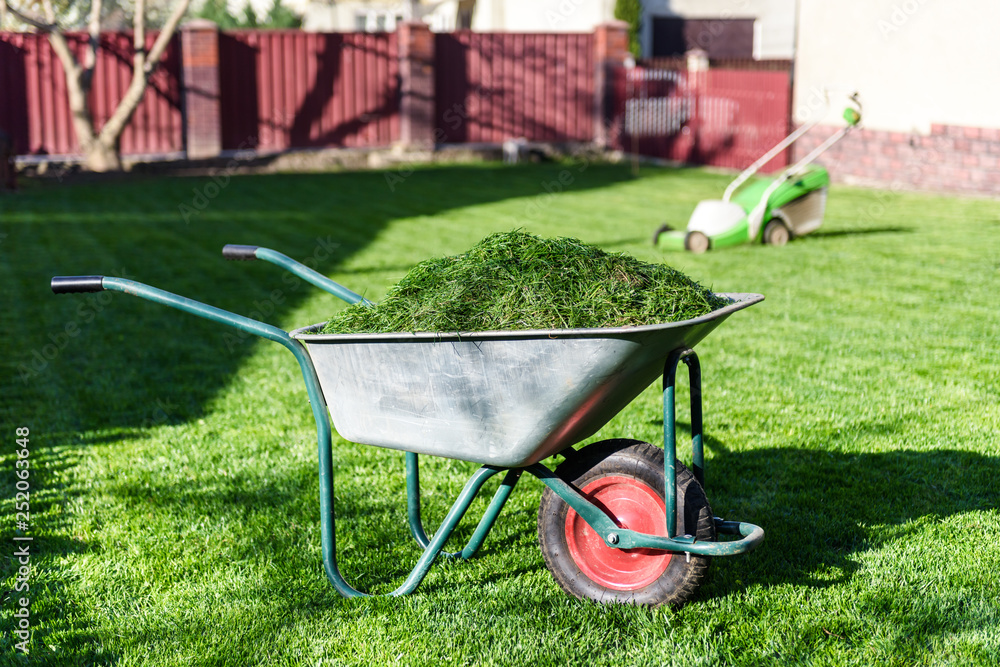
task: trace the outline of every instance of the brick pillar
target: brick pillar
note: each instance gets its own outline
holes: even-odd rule
[[[433,148],[435,141],[434,125],[435,121],[435,48],[434,35],[426,23],[414,21],[401,23],[397,29],[401,96],[400,105],[400,144],[405,147]]]
[[[188,159],[204,159],[218,156],[222,148],[221,129],[218,25],[206,19],[196,19],[184,24],[181,29],[182,79],[182,95],[184,115],[184,140]]]
[[[594,33],[594,55],[595,77],[594,100],[594,140],[597,145],[607,148],[611,142],[611,131],[610,124],[613,117],[615,100],[614,89],[613,68],[621,66],[630,55],[628,48],[628,23],[621,21],[613,21],[596,26]]]

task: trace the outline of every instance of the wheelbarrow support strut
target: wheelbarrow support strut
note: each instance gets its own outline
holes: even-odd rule
[[[611,518],[573,487],[543,465],[535,464],[526,468],[569,504],[603,540],[608,547],[620,549],[651,548],[709,556],[729,556],[747,553],[755,549],[764,538],[763,528],[747,523],[725,521],[716,517],[715,525],[717,533],[739,535],[741,540],[714,542],[697,542],[691,535],[676,535],[676,440],[675,389],[677,365],[683,360],[689,368],[692,425],[693,472],[699,484],[704,485],[704,457],[702,437],[701,372],[697,356],[692,349],[681,349],[671,353],[666,361],[663,374],[664,462],[665,481],[664,498],[667,537],[646,534],[620,527]]]

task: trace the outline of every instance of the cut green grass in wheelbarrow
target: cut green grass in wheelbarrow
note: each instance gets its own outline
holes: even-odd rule
[[[302,373],[317,429],[323,566],[332,585],[346,598],[366,595],[346,582],[337,565],[334,521],[332,431],[353,442],[405,451],[409,531],[424,551],[406,579],[391,595],[405,595],[416,590],[487,480],[503,471],[503,479],[467,545],[450,558],[474,558],[524,472],[545,485],[538,515],[538,535],[546,565],[565,592],[582,599],[650,605],[680,605],[690,599],[705,575],[709,557],[745,554],[760,545],[764,531],[756,525],[715,518],[704,492],[705,464],[702,442],[700,366],[692,348],[730,315],[763,299],[755,294],[713,294],[670,269],[657,268],[565,240],[546,241],[518,232],[491,236],[464,256],[444,259],[444,268],[415,274],[451,290],[457,268],[466,264],[485,286],[475,299],[466,296],[455,314],[429,332],[323,334],[324,323],[290,332],[128,279],[99,276],[53,277],[54,293],[118,291],[159,303],[281,344],[294,355]],[[429,537],[421,520],[418,462],[419,453],[480,463],[437,530]],[[574,451],[573,447],[598,431],[659,376],[663,378],[664,449],[633,440],[606,440]],[[360,296],[278,252],[254,246],[227,246],[222,253],[230,259],[264,259],[369,312],[377,311]],[[691,389],[692,468],[676,460],[675,372],[682,361],[688,366]],[[477,305],[513,289],[520,295],[499,311],[507,320],[486,319],[485,331],[467,331]],[[521,312],[544,310],[545,294],[559,301],[557,328]],[[692,301],[679,309],[671,298],[664,312],[648,296],[669,294],[669,285]],[[594,303],[598,313],[617,313],[611,323],[577,315]],[[411,313],[445,311],[445,300],[438,296],[420,303],[437,304],[437,308],[410,307]],[[556,453],[566,458],[554,471],[541,462]],[[627,311],[653,319],[653,324],[620,319]],[[717,540],[719,534],[735,535],[734,541]],[[573,277],[593,280],[581,287]]]
[[[427,260],[411,269],[376,306],[361,302],[332,317],[321,333],[454,332],[559,329],[632,326],[682,321],[702,316],[730,303],[667,265],[646,263],[625,254],[610,253],[568,237],[547,239],[517,231],[489,235],[464,254]]]

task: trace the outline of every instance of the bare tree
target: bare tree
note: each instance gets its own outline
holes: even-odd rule
[[[63,27],[59,25],[51,0],[41,0],[42,15],[38,15],[25,7],[12,4],[12,0],[3,0],[7,10],[21,21],[46,34],[65,71],[69,105],[74,129],[88,169],[95,171],[108,171],[121,169],[119,145],[121,135],[142,99],[149,81],[188,7],[190,0],[179,0],[150,49],[146,51],[146,0],[135,0],[133,73],[130,85],[110,118],[99,128],[95,127],[94,118],[87,104],[100,45],[100,31],[102,0],[92,0],[87,23],[88,41],[82,62],[78,59],[65,36]]]

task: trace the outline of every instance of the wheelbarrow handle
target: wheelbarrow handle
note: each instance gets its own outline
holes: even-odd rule
[[[104,290],[103,282],[104,276],[56,276],[51,279],[51,288],[54,294],[86,293],[99,292]]]
[[[80,292],[92,292],[105,290],[120,292],[166,306],[212,321],[229,326],[252,335],[281,344],[295,356],[302,371],[318,428],[322,432],[329,429],[329,415],[313,364],[304,346],[280,328],[141,283],[123,278],[99,276],[52,277],[51,288],[56,294]]]
[[[264,247],[245,245],[228,244],[223,247],[223,255],[226,259],[240,261],[247,261],[258,259],[266,261],[281,267],[308,282],[352,305],[359,303],[369,306],[374,305],[360,295],[332,280],[303,264],[294,260],[280,252]]]
[[[224,258],[234,261],[251,261],[257,259],[256,253],[258,246],[228,244],[223,247],[222,251]]]

